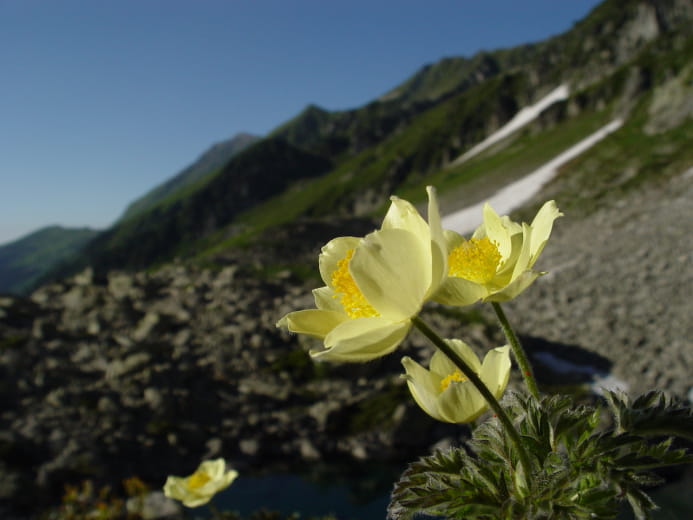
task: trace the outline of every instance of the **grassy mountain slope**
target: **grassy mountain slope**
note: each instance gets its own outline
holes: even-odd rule
[[[519,70],[526,73],[531,86],[520,101],[523,106],[536,99],[553,86],[567,81],[579,88],[609,74],[628,61],[651,41],[669,31],[690,32],[693,8],[687,0],[607,0],[595,8],[569,31],[543,41],[511,48],[480,52],[472,57],[448,57],[424,66],[410,78],[367,105],[353,110],[329,112],[312,105],[291,120],[277,128],[273,134],[285,138],[297,146],[338,154],[346,152],[357,153],[381,140],[410,122],[413,117],[450,97],[483,84],[496,76]]]
[[[473,135],[475,143],[486,135],[491,121],[505,121],[517,110],[530,81],[525,72],[510,73],[458,94],[420,114],[409,124],[380,143],[341,163],[327,175],[302,183],[240,215],[236,222],[244,226],[246,237],[235,235],[223,242],[218,238],[232,233],[219,233],[214,237],[215,252],[247,240],[247,236],[301,215],[368,214],[381,208],[387,195],[393,192],[414,201],[423,198],[425,184],[432,183],[440,189],[442,210],[454,210],[491,195],[496,189],[532,171],[618,116],[626,119],[625,126],[609,140],[614,154],[630,163],[636,177],[658,173],[654,164],[673,172],[683,171],[693,160],[690,117],[677,107],[691,97],[689,63],[693,60],[692,41],[674,32],[651,43],[629,62],[623,64],[602,79],[573,93],[569,100],[555,104],[544,112],[539,119],[462,165],[451,167],[447,165],[465,147],[458,144]],[[591,161],[593,176],[611,180],[595,184],[594,178],[584,178],[563,188],[566,207],[581,203],[587,209],[590,196],[579,197],[580,192],[591,193],[596,185],[608,186],[619,173],[619,161],[598,158]],[[643,129],[643,112],[653,112],[664,132]],[[662,112],[670,111],[674,119],[666,123]],[[671,96],[672,86],[678,84],[683,91]],[[651,106],[655,97],[660,100],[658,107]],[[563,168],[567,172],[577,160]]]
[[[206,151],[192,164],[168,180],[128,205],[120,220],[126,220],[136,215],[142,214],[172,194],[198,182],[208,176],[212,176],[234,156],[260,139],[249,134],[241,133],[232,138],[215,144]]]
[[[298,179],[320,175],[330,168],[331,163],[323,158],[300,150],[277,138],[262,140],[236,156],[222,168],[220,174],[198,186],[182,197],[174,193],[150,209],[116,225],[93,240],[84,250],[79,264],[65,264],[56,274],[72,272],[74,268],[92,264],[99,272],[114,268],[141,268],[180,255],[189,255],[195,251],[189,249],[195,241],[231,222],[235,215],[282,191]]]
[[[26,292],[37,280],[58,263],[69,258],[82,248],[86,243],[97,235],[97,231],[89,229],[70,229],[57,226],[52,226],[44,228],[22,238],[0,247],[0,292],[8,292],[22,294]]]
[[[207,257],[230,247],[252,244],[259,233],[302,217],[317,218],[374,214],[382,210],[390,193],[400,193],[415,200],[423,195],[423,185],[438,184],[448,210],[488,195],[489,191],[530,171],[615,117],[626,118],[627,124],[613,139],[621,137],[655,101],[655,93],[675,77],[686,89],[685,65],[690,62],[690,34],[693,6],[681,0],[607,0],[566,33],[542,42],[509,49],[484,52],[470,58],[447,58],[424,68],[402,84],[364,107],[333,113],[312,105],[276,130],[270,136],[235,156],[225,167],[166,195],[150,210],[117,225],[91,243],[80,265],[91,264],[98,268],[141,268],[179,256]],[[520,109],[564,83],[571,85],[571,99],[548,108],[539,119],[462,165],[450,167],[452,160],[507,122]],[[660,112],[684,113],[685,95],[671,101],[659,93]],[[661,123],[685,140],[690,118]],[[654,135],[643,131],[622,146],[635,146]],[[675,148],[676,164],[683,165],[689,160],[686,151]],[[607,177],[617,165],[606,161],[596,166]],[[79,267],[73,263],[58,274],[64,274]]]
[[[671,178],[693,168],[693,75],[693,45],[689,45],[688,62],[677,74],[669,76],[638,98],[623,126],[591,149],[589,154],[584,154],[571,161],[562,168],[559,176],[545,187],[544,196],[556,199],[560,206],[575,217],[589,213],[622,196],[628,191],[648,185],[664,184]],[[539,206],[536,201],[525,210],[528,215]],[[664,70],[669,65],[656,63],[655,69]],[[641,68],[640,73],[647,75],[651,70]],[[668,115],[661,113],[669,111]]]

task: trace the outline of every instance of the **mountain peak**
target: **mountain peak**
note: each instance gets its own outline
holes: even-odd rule
[[[231,158],[259,140],[260,138],[249,133],[241,132],[228,139],[215,143],[204,152],[190,165],[163,183],[155,187],[146,194],[129,205],[121,217],[120,222],[135,216],[141,214],[150,209],[178,190],[192,185],[225,165]]]

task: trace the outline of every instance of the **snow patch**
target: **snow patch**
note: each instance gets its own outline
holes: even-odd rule
[[[620,119],[616,119],[580,141],[563,152],[536,170],[519,180],[509,184],[497,192],[488,199],[443,217],[442,224],[445,229],[450,229],[462,234],[472,231],[482,222],[482,209],[484,202],[488,202],[500,214],[506,214],[520,206],[538,192],[543,185],[556,175],[558,167],[587,150],[602,139],[619,128],[624,122]]]
[[[565,85],[561,85],[534,104],[523,108],[507,123],[498,130],[454,160],[450,166],[456,166],[476,155],[482,151],[538,117],[540,113],[548,107],[556,102],[564,100],[569,97],[569,88]]]

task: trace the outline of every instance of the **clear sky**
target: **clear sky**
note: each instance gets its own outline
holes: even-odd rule
[[[190,164],[212,144],[242,132],[264,135],[311,103],[333,110],[359,107],[397,85],[424,65],[446,56],[470,56],[479,50],[506,47],[542,39],[567,30],[599,3],[595,0],[73,0],[0,0],[0,245],[48,225],[105,228],[115,221],[129,203]]]

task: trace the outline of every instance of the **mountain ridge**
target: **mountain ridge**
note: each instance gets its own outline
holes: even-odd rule
[[[55,225],[42,228],[11,242],[0,246],[0,292],[6,292],[22,294],[27,293],[34,283],[46,274],[49,269],[56,263],[65,261],[71,257],[78,251],[90,240],[99,234],[99,231],[88,228],[68,228]]]
[[[118,221],[123,221],[136,215],[141,214],[157,204],[176,191],[181,190],[220,168],[229,161],[232,157],[259,140],[257,136],[242,132],[237,134],[231,138],[213,144],[192,163],[169,179],[156,186],[144,195],[129,204]]]
[[[391,192],[418,198],[425,183],[436,183],[443,197],[469,181],[487,176],[487,183],[506,183],[551,157],[537,150],[541,143],[525,153],[524,163],[495,176],[480,170],[487,154],[459,168],[450,168],[450,162],[511,120],[518,111],[564,83],[571,85],[571,98],[547,108],[537,121],[492,147],[499,158],[507,156],[503,149],[528,140],[529,134],[545,132],[547,141],[555,140],[555,153],[577,141],[617,112],[627,114],[640,98],[666,79],[667,74],[678,75],[683,66],[675,54],[691,55],[685,35],[693,17],[693,8],[681,0],[630,0],[626,2],[606,0],[568,31],[540,42],[492,51],[483,51],[470,58],[446,58],[426,66],[382,96],[356,109],[331,112],[312,104],[270,133],[266,139],[284,146],[263,145],[263,139],[232,157],[224,167],[178,190],[173,190],[151,210],[121,221],[92,244],[79,261],[62,266],[44,279],[67,275],[89,264],[102,271],[111,268],[141,269],[176,257],[199,258],[221,249],[249,243],[259,233],[295,219],[354,215],[367,216],[380,212]],[[262,154],[257,150],[274,150],[276,157],[261,159],[269,169],[255,173],[269,178],[286,153],[303,156],[324,165],[302,177],[299,164],[283,187],[258,194],[246,193],[247,202],[230,211],[216,203],[206,204],[205,197],[215,198],[209,186],[235,187],[225,176],[238,175]],[[655,48],[661,63],[645,63],[637,58]],[[563,128],[564,137],[553,140],[551,128]],[[657,51],[656,42],[664,42]]]

